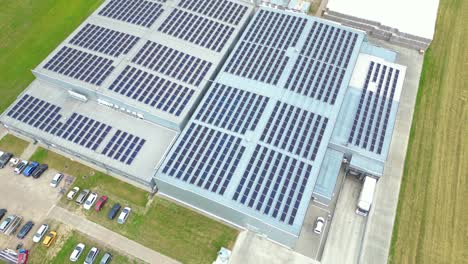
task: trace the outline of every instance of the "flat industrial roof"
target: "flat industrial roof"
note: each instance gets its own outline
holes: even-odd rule
[[[155,124],[133,117],[92,101],[83,102],[73,98],[66,93],[68,92],[60,87],[54,86],[36,79],[2,115],[0,120],[9,127],[15,128],[25,132],[34,138],[45,139],[59,149],[63,148],[72,152],[76,156],[81,156],[98,162],[106,166],[131,175],[143,183],[150,184],[152,176],[171,145],[177,136],[177,132]],[[112,128],[96,150],[92,150],[76,143],[70,141],[39,128],[25,123],[9,116],[7,114],[25,95],[29,95],[61,108],[58,113],[62,117],[56,121],[64,123],[75,113],[88,117],[112,127]],[[130,165],[102,154],[103,150],[111,139],[113,134],[118,130],[120,130],[141,138],[146,141],[136,157]]]
[[[253,10],[253,6],[246,2],[238,1],[231,1],[237,5],[245,7],[245,12],[239,18],[238,23],[222,21],[222,17],[214,18],[217,14],[205,15],[207,10],[197,10],[197,6],[193,7],[181,6],[185,3],[192,4],[197,2],[191,1],[145,1],[161,7],[161,12],[153,23],[148,27],[125,21],[125,16],[117,19],[111,18],[113,12],[103,15],[109,10],[108,6],[121,1],[107,0],[40,64],[33,70],[52,79],[63,81],[67,88],[80,87],[87,89],[92,92],[97,91],[102,95],[106,96],[147,113],[175,123],[181,123],[192,110],[210,79],[213,78],[219,63],[221,62]],[[65,47],[110,60],[113,68],[102,83],[94,84],[80,80],[46,68],[44,67]],[[146,82],[150,83],[152,79],[161,78],[194,92],[191,96],[184,96],[181,100],[189,99],[179,116],[162,109],[138,99],[137,94],[129,91],[143,92],[137,89],[149,90],[153,86],[163,91],[161,82],[156,85],[152,85],[148,88],[141,88],[137,85]],[[122,52],[116,56],[98,51],[89,42],[82,45],[74,38],[80,38],[89,25],[97,26],[139,38],[127,52]],[[165,56],[174,55],[168,59],[161,68],[150,67],[145,63],[132,61],[145,46],[148,41],[175,50],[172,54],[166,53]],[[142,75],[132,77],[140,80],[131,85],[125,95],[122,91],[111,90],[110,86],[120,77],[125,76],[125,70],[128,66],[143,72]],[[200,83],[191,83],[182,76],[182,72],[195,72],[203,66],[183,69],[178,67],[188,67],[194,58],[211,65],[208,69]],[[226,36],[226,42],[218,46],[222,49],[215,50],[202,46],[207,44],[195,44],[196,38],[202,39],[207,36],[216,36],[214,35]],[[194,25],[191,31],[202,35],[195,35],[189,41],[189,36],[172,36],[183,29],[184,23]],[[194,17],[198,19],[196,23],[185,21],[174,22],[177,17]],[[172,72],[167,72],[168,64],[180,62]],[[113,44],[109,41],[104,41],[96,48],[103,48]],[[173,92],[171,101],[175,101],[182,93]],[[234,5],[227,8],[234,13],[239,12]],[[147,53],[142,56],[154,56],[154,48]],[[164,34],[163,29],[173,22],[169,31]],[[128,15],[128,18],[139,17],[135,15]],[[151,76],[146,81],[143,76]],[[156,57],[164,57],[162,53]],[[190,57],[182,57],[182,55],[190,55]],[[144,2],[139,0],[131,3]],[[172,34],[170,30],[176,30]]]
[[[383,0],[328,0],[327,7],[329,10],[359,18],[372,21],[379,22],[383,25],[395,28],[402,32],[432,40],[434,33],[437,15],[439,0],[414,0],[410,1],[400,0],[393,1]]]

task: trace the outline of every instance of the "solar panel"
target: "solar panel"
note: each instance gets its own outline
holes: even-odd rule
[[[163,12],[162,5],[158,3],[152,1],[140,0],[110,0],[104,8],[99,11],[99,15],[122,21],[133,24],[149,28]]]
[[[275,107],[261,136],[260,140],[266,143],[287,151],[293,154],[298,155],[309,160],[315,160],[319,148],[328,122],[328,118],[319,115],[285,103],[277,102]]]
[[[214,87],[210,89],[203,104],[199,109],[199,111],[195,119],[214,126],[227,129],[239,133],[243,134],[248,130],[255,130],[257,124],[269,99],[266,97],[227,86],[216,83]]]
[[[42,100],[26,94],[20,98],[18,102],[8,111],[7,116],[23,122],[36,128],[48,132],[54,126],[61,117],[59,113],[61,110],[61,108],[48,102]]]
[[[92,150],[96,150],[100,145],[111,129],[111,126],[107,125],[88,117],[77,113],[73,113],[70,118],[68,118],[66,122],[57,129],[55,135],[72,142],[80,145],[84,147]]]
[[[131,165],[133,161],[136,157],[146,141],[139,137],[123,131],[118,129],[114,134],[101,153],[109,157],[119,161],[128,165]]]
[[[136,43],[139,39],[139,37],[106,28],[99,26],[91,24],[86,24],[70,41],[69,43],[78,46],[102,53],[108,55],[117,57],[122,54],[127,54],[130,50]]]
[[[228,23],[232,24],[237,25],[245,14],[248,8],[245,6],[226,0],[183,0],[179,2],[179,7],[196,12],[215,19]]]
[[[173,153],[169,156],[166,164],[163,169],[163,173],[175,178],[220,195],[223,195],[230,182],[233,174],[239,163],[241,157],[246,148],[240,144],[242,143],[240,138],[217,131],[204,126],[191,123],[184,133],[177,145]]]
[[[206,48],[219,52],[222,50],[228,40],[234,32],[234,27],[209,19],[203,17],[195,14],[177,9],[174,9],[158,29],[160,31],[180,39],[185,40],[200,46]]]
[[[163,78],[128,65],[119,75],[109,87],[109,90],[120,94],[139,102],[156,108],[174,115],[179,116],[185,108],[195,92],[193,90]]]
[[[133,59],[132,62],[171,77],[196,86],[200,85],[201,81],[207,76],[208,71],[211,67],[212,63],[196,57],[176,50],[160,44],[149,41],[147,41],[144,46]]]
[[[266,147],[257,145],[254,151],[232,198],[233,200],[279,220],[283,222],[287,221],[289,225],[293,225],[310,173],[311,175],[312,166],[296,159]]]
[[[369,66],[367,75],[364,84],[357,110],[356,111],[352,127],[348,139],[348,143],[381,155],[384,142],[390,114],[392,109],[393,100],[398,80],[399,72],[391,67],[377,63],[371,62]],[[377,88],[375,92],[368,90],[370,81],[377,82]]]
[[[60,49],[44,66],[45,69],[70,77],[82,81],[99,86],[110,74],[114,68],[112,60],[89,53],[65,46]]]

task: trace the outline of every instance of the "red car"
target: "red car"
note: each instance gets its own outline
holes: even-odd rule
[[[95,205],[95,209],[98,213],[101,210],[108,199],[108,197],[106,196],[101,196],[98,200]]]
[[[19,252],[18,259],[17,263],[20,264],[26,264],[28,260],[29,251],[25,249],[21,249]]]

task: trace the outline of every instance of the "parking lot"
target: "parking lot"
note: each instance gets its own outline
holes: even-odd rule
[[[23,218],[21,226],[28,221],[33,221],[35,225],[26,237],[22,240],[18,239],[15,235],[8,236],[2,233],[0,235],[0,248],[16,248],[17,243],[22,243],[29,248],[32,243],[32,237],[37,228],[43,223],[52,207],[57,203],[61,196],[60,191],[63,186],[67,184],[65,180],[61,182],[60,186],[56,188],[49,187],[49,183],[57,171],[48,169],[40,178],[36,179],[15,174],[12,167],[7,166],[0,170],[0,208],[4,208],[8,210],[4,217],[14,214]]]

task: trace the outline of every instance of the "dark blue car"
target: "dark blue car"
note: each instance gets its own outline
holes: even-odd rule
[[[31,176],[31,175],[34,171],[39,165],[39,163],[35,162],[31,162],[25,169],[23,172],[23,175],[27,177]]]

